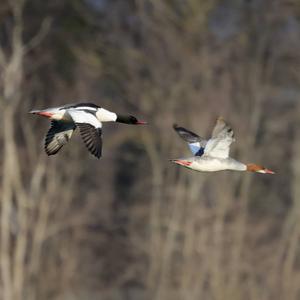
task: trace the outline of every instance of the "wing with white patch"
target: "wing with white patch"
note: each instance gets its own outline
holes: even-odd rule
[[[174,129],[181,138],[188,143],[188,145],[192,153],[196,156],[202,156],[204,152],[204,149],[206,145],[207,141],[201,137],[191,131],[188,130],[182,127],[180,127],[176,124],[174,124],[173,127]]]
[[[76,127],[74,123],[68,123],[56,121],[52,121],[51,126],[46,136],[45,141],[45,150],[48,156],[53,155],[57,153],[70,139],[74,130]]]
[[[86,146],[91,153],[98,158],[102,157],[101,156],[102,150],[102,123],[97,119],[95,115],[89,112],[82,111],[70,109],[68,112],[76,125],[79,128],[81,136]]]
[[[218,118],[216,124],[212,133],[212,138],[208,141],[204,150],[204,155],[219,158],[228,158],[229,154],[230,148],[231,143],[235,141],[233,131],[231,127],[225,123],[225,122],[222,118]]]

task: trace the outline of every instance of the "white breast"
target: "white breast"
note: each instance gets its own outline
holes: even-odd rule
[[[111,112],[103,108],[100,108],[96,113],[96,115],[99,121],[102,122],[112,122],[116,121],[117,117],[116,113]]]

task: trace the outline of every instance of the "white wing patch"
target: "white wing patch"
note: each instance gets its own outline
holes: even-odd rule
[[[75,123],[84,123],[89,124],[96,128],[102,128],[102,124],[96,117],[96,116],[91,113],[79,110],[73,109],[69,109],[67,110],[74,122]]]
[[[211,139],[208,141],[206,146],[204,150],[204,155],[219,158],[228,158],[229,156],[230,146],[234,139],[229,137],[227,137],[223,139]]]
[[[229,156],[230,147],[231,143],[235,141],[234,137],[233,136],[233,131],[230,126],[228,126],[222,118],[218,118],[217,122],[213,131],[212,138],[208,141],[204,150],[204,155],[207,156],[219,158],[228,158]]]

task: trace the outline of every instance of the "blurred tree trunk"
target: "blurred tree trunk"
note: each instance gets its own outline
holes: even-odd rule
[[[3,161],[2,194],[1,217],[1,270],[3,285],[3,291],[4,299],[22,299],[22,295],[24,279],[23,265],[25,257],[25,250],[27,246],[26,235],[27,218],[24,212],[26,205],[26,197],[21,177],[21,173],[17,148],[15,141],[15,114],[21,99],[21,95],[23,75],[23,50],[24,52],[22,37],[23,26],[22,17],[24,1],[20,0],[14,0],[9,3],[11,7],[13,19],[13,26],[11,34],[11,52],[7,55],[8,51],[2,45],[0,49],[1,55],[1,63],[3,71],[2,77],[3,81],[1,100],[3,148]],[[17,227],[16,229],[18,233],[15,242],[15,251],[11,252],[11,247],[14,242],[11,235],[12,231],[12,225]],[[15,220],[12,219],[16,213]],[[16,202],[12,201],[15,197]]]
[[[66,271],[59,273],[60,266],[56,271],[56,277],[49,281],[45,278],[53,276],[49,270],[42,269],[48,259],[53,262],[59,255],[59,251],[55,251],[55,240],[53,236],[59,234],[63,240],[62,232],[69,231],[73,228],[84,226],[89,222],[80,209],[79,216],[72,207],[74,196],[73,187],[81,172],[76,161],[60,169],[57,163],[51,163],[45,159],[45,153],[37,154],[32,144],[33,128],[27,124],[28,119],[24,117],[24,111],[20,112],[20,108],[28,107],[29,102],[25,95],[30,95],[29,91],[24,92],[24,63],[25,55],[40,43],[49,29],[49,22],[43,23],[40,29],[28,43],[23,42],[24,30],[23,15],[26,0],[11,0],[7,2],[9,11],[6,22],[11,22],[7,34],[9,44],[0,44],[1,88],[0,100],[2,162],[1,175],[1,199],[0,258],[2,299],[6,300],[37,299],[48,299],[49,290],[56,286],[56,291],[63,281],[66,285],[73,278],[74,270],[68,266],[77,267],[77,260],[65,257],[62,264]],[[43,246],[49,239],[53,241],[49,248],[54,247],[48,256],[42,252]],[[79,236],[60,249],[68,249],[79,240]],[[65,219],[71,209],[73,213],[71,218]],[[42,281],[46,281],[49,284],[43,287]],[[90,203],[86,208],[88,212]],[[75,154],[70,154],[71,159]],[[19,141],[23,139],[23,144]],[[58,238],[58,243],[62,242]],[[43,276],[39,277],[42,272]]]

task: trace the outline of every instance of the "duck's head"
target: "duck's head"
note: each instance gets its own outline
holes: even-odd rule
[[[260,165],[255,164],[253,163],[249,163],[251,164],[247,164],[247,171],[254,172],[256,172],[266,174],[274,174],[276,173]]]
[[[127,116],[117,115],[117,117],[116,122],[128,124],[135,125],[146,125],[147,123],[147,122],[139,120],[135,117],[131,115]]]

